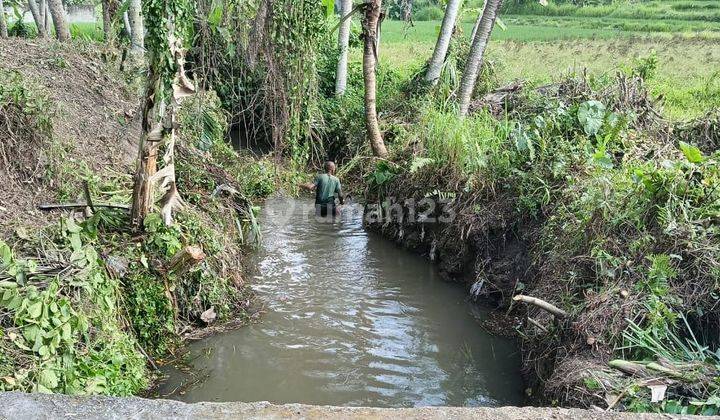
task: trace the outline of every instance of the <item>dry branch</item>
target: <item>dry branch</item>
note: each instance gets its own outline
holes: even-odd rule
[[[71,203],[41,204],[36,207],[40,210],[47,211],[61,209],[83,209],[89,206],[89,204],[85,202],[78,202],[76,203]],[[98,208],[105,208],[126,210],[130,210],[130,206],[123,205],[109,204],[103,204],[93,203],[91,207]]]
[[[529,323],[530,323],[545,333],[548,333],[549,331],[547,328],[536,320],[530,317],[527,317]]]
[[[518,301],[534,305],[558,317],[563,318],[568,316],[567,312],[547,302],[540,299],[528,296],[522,295],[518,295],[513,298],[514,301]]]

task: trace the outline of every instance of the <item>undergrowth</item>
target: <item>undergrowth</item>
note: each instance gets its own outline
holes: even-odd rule
[[[0,242],[0,390],[79,394],[134,395],[146,389],[155,378],[154,367],[182,352],[183,337],[210,325],[216,328],[232,318],[234,326],[248,321],[252,295],[244,279],[242,262],[246,247],[257,245],[260,237],[253,201],[274,192],[276,178],[269,163],[238,156],[224,141],[229,124],[216,96],[209,92],[185,104],[180,115],[181,140],[178,145],[177,179],[185,203],[172,226],[165,226],[158,214],[148,216],[140,233],[131,231],[127,211],[121,208],[129,202],[132,183],[129,173],[93,173],[83,160],[81,151],[52,137],[53,112],[42,92],[16,74],[8,74],[0,89],[2,124],[10,133],[17,133],[16,148],[2,149],[9,158],[27,146],[32,152],[18,171],[31,167],[44,169],[29,181],[49,190],[60,203],[83,196],[84,184],[94,201],[121,207],[98,206],[89,215],[76,212],[48,215],[46,224],[16,226]],[[198,264],[180,269],[173,265],[175,257],[189,248],[199,249],[203,258]]]
[[[342,166],[343,175],[365,181],[365,195],[368,202],[401,203],[405,200],[434,198],[448,201],[455,218],[449,223],[385,220],[368,225],[440,262],[440,269],[451,277],[468,280],[476,297],[484,295],[527,319],[517,326],[530,383],[543,401],[576,406],[610,406],[614,409],[691,414],[717,414],[720,392],[717,331],[720,326],[717,310],[720,300],[720,178],[718,170],[718,120],[715,113],[681,123],[667,122],[656,99],[643,83],[657,75],[658,58],[653,53],[624,66],[616,75],[575,73],[537,89],[523,85],[506,95],[483,97],[494,85],[480,88],[470,116],[458,119],[451,99],[456,82],[450,65],[438,87],[429,91],[415,80],[399,80],[380,94],[383,125],[391,152],[389,161],[372,161],[356,155]],[[515,293],[541,298],[568,312],[568,318],[560,320],[534,306],[523,308],[510,302]],[[358,105],[352,93],[343,99],[329,99],[329,119],[347,119]],[[661,399],[651,403],[651,386],[666,386]],[[625,363],[641,366],[635,375],[614,368]],[[344,137],[360,138],[362,130]]]

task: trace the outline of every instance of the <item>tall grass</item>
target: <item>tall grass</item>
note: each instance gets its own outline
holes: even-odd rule
[[[427,108],[421,115],[418,129],[413,132],[420,136],[420,140],[425,149],[425,157],[430,159],[434,165],[444,168],[455,168],[464,174],[479,173],[486,174],[492,177],[498,176],[509,167],[510,159],[506,146],[507,136],[502,134],[502,130],[498,130],[498,123],[488,114],[484,112],[479,112],[468,118],[458,119],[457,114],[454,110],[443,111],[431,108]],[[488,173],[491,167],[493,174]]]

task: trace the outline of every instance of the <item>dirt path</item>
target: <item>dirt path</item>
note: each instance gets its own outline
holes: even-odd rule
[[[414,419],[484,419],[488,420],[543,419],[565,420],[578,419],[665,419],[670,417],[663,415],[607,413],[575,409],[505,407],[501,408],[423,408],[401,409],[361,408],[311,406],[294,404],[288,405],[273,405],[269,403],[210,403],[188,404],[167,400],[151,400],[136,398],[89,397],[85,398],[54,395],[10,393],[0,393],[0,418],[17,420],[26,419],[127,419],[235,419],[240,418],[287,419],[386,419],[391,418]]]

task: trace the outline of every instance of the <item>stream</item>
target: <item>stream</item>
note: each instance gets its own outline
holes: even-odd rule
[[[257,256],[259,274],[251,282],[266,310],[259,323],[190,344],[191,375],[172,368],[167,371],[168,377],[159,390],[161,395],[188,402],[211,401],[262,401],[326,405],[392,407],[437,406],[486,406],[523,405],[524,399],[519,353],[511,341],[488,334],[478,325],[488,311],[471,302],[463,286],[442,281],[433,264],[385,239],[363,230],[361,214],[349,212],[333,223],[316,221],[311,201],[272,198],[266,202],[261,215],[263,245]],[[192,378],[204,377],[195,384]]]

